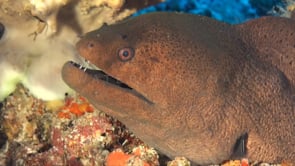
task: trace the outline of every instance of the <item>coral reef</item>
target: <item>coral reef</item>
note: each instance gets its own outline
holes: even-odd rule
[[[157,152],[153,149],[143,146],[138,146],[133,149],[131,154],[124,153],[121,149],[118,149],[110,153],[106,159],[106,166],[127,166],[125,165],[134,166],[140,166],[138,165],[147,166],[157,166],[159,165],[158,156]]]
[[[1,132],[5,137],[1,140],[0,161],[0,165],[28,165],[32,166],[39,165],[102,165],[106,162],[105,159],[108,155],[107,163],[111,162],[123,162],[125,158],[117,157],[113,155],[109,156],[109,153],[114,155],[119,147],[123,155],[132,157],[131,152],[135,157],[137,162],[141,161],[150,164],[150,166],[158,165],[158,155],[153,149],[149,148],[125,128],[121,123],[114,119],[95,109],[81,96],[67,96],[62,105],[58,108],[52,109],[51,104],[43,101],[32,96],[28,90],[21,85],[19,83],[14,93],[7,98],[3,104],[1,112]],[[58,113],[66,111],[67,109],[71,116],[64,117],[60,117]],[[89,112],[83,112],[87,110],[92,110]],[[71,112],[72,108],[76,111]]]
[[[295,2],[292,0],[238,0],[234,1],[228,0],[213,0],[209,1],[203,0],[184,0],[180,1],[176,0],[166,0],[166,1],[157,5],[149,7],[145,9],[141,10],[134,14],[135,16],[149,12],[160,11],[174,11],[190,13],[203,15],[214,18],[221,21],[233,24],[241,23],[246,21],[252,19],[262,16],[268,15],[272,15],[289,16],[290,12],[284,9],[287,8],[285,7]]]

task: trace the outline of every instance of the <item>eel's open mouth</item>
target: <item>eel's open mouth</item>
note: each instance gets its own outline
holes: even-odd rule
[[[136,96],[145,101],[149,104],[153,104],[153,102],[148,99],[144,96],[128,85],[107,74],[101,70],[97,69],[88,68],[78,63],[71,61],[70,63],[74,66],[78,68],[84,72],[88,74],[92,77],[96,79],[104,81],[112,85],[123,89],[131,93]],[[89,63],[87,62],[86,62],[87,64]]]

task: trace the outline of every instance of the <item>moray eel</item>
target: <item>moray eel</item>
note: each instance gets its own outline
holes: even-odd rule
[[[252,161],[279,162],[286,161],[295,162],[295,97],[294,93],[295,77],[295,21],[285,18],[265,17],[238,25],[229,25],[203,16],[175,13],[152,13],[129,19],[114,25],[104,26],[100,29],[85,34],[77,44],[77,49],[90,68],[86,68],[75,62],[68,62],[63,66],[62,74],[64,81],[72,88],[89,99],[94,106],[121,121],[142,140],[170,157],[184,156],[196,164],[217,164],[232,158],[236,153],[240,157],[247,157]],[[100,71],[94,68],[99,67]]]

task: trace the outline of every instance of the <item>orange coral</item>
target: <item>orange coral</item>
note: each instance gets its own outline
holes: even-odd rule
[[[249,166],[249,160],[245,158],[241,159],[241,166]]]
[[[128,159],[132,156],[127,154],[126,154],[122,151],[113,151],[113,152],[109,154],[106,160],[106,166],[126,166],[128,162]]]
[[[221,165],[224,166],[249,166],[249,163],[248,159],[244,158],[240,160],[232,160],[227,162]]]
[[[70,119],[71,117],[70,113],[68,112],[62,112],[62,111],[58,113],[58,118]]]
[[[147,166],[153,166],[148,163],[149,162],[143,161],[145,160],[140,158],[142,152],[143,153],[140,148],[136,148],[133,152],[132,154],[127,154],[125,153],[120,149],[117,150],[112,152],[107,156],[106,161],[106,166],[125,166],[130,165],[134,166],[138,165]]]
[[[79,96],[75,98],[71,97],[67,97],[65,100],[65,103],[61,110],[58,114],[59,119],[60,118],[64,118],[69,119],[71,118],[71,114],[73,114],[78,117],[83,115],[87,112],[90,113],[94,111],[94,109],[90,104],[84,97],[80,96]]]

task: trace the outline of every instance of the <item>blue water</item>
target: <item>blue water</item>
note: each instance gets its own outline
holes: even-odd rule
[[[269,11],[273,9],[274,7],[279,6],[283,7],[284,5],[283,0],[167,0],[164,2],[141,10],[134,14],[135,16],[149,12],[160,11],[175,11],[189,13],[198,14],[208,16],[227,23],[235,24],[244,22],[250,19],[256,18],[262,16],[267,15]]]

